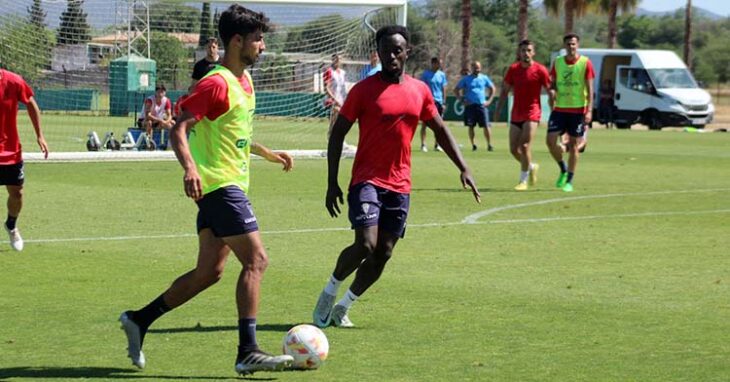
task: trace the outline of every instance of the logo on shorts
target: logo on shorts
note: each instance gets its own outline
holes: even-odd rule
[[[21,168],[18,175],[18,180],[23,180],[24,178],[24,170],[25,169]]]
[[[577,134],[582,134],[582,132],[584,128],[584,124],[582,123],[578,124],[578,125],[576,129]]]
[[[359,221],[371,219],[372,219],[378,216],[375,212],[371,213],[368,212],[370,208],[368,203],[363,203],[362,202],[361,207],[363,213],[355,217],[355,220]]]
[[[257,220],[257,218],[256,218],[252,209],[252,207],[249,203],[248,205],[247,203],[246,208],[248,211],[250,217],[244,219],[244,223],[247,224],[258,221]]]

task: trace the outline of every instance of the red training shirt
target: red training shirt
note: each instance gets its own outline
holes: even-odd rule
[[[584,108],[565,108],[555,107],[554,111],[570,113],[579,114],[584,114],[587,110]],[[589,59],[586,64],[585,79],[589,80],[593,80],[595,77],[594,69],[592,64]],[[575,60],[571,61],[566,56],[566,64],[571,65],[575,64],[580,57],[580,55],[578,55]],[[550,71],[550,78],[556,78],[556,72],[554,63]],[[589,93],[588,97],[593,97],[593,95]]]
[[[355,159],[353,164],[351,185],[366,182],[399,193],[411,193],[411,142],[418,126],[419,120],[428,121],[438,115],[431,92],[426,84],[407,75],[403,75],[403,81],[399,84],[388,83],[381,79],[381,74],[376,74],[357,83],[350,91],[340,112],[341,115],[351,122],[359,121],[359,140]]]
[[[224,78],[219,74],[215,74],[204,78],[198,82],[189,96],[180,102],[179,106],[181,110],[186,110],[192,114],[199,121],[206,117],[212,121],[216,119],[228,111],[229,107],[228,92],[228,86]],[[246,93],[251,94],[253,89],[246,76],[243,75],[237,79]]]
[[[20,102],[27,105],[31,98],[34,94],[32,88],[26,83],[22,77],[14,73],[0,69],[0,165],[9,165],[16,164],[22,161],[22,149],[19,139],[17,124],[18,104]]]
[[[533,62],[528,68],[524,68],[519,61],[510,66],[503,81],[511,86],[514,96],[514,101],[511,116],[511,121],[515,122],[534,121],[540,121],[541,115],[541,103],[540,98],[542,87],[549,88],[551,81],[548,71],[545,66],[537,62]]]

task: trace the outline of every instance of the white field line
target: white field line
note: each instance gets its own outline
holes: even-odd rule
[[[555,203],[574,201],[578,200],[595,199],[623,197],[657,195],[674,194],[689,193],[706,193],[730,191],[730,189],[711,189],[689,190],[667,191],[642,192],[630,193],[605,194],[601,195],[592,195],[568,197],[549,199],[497,207],[479,212],[468,216],[462,220],[462,224],[475,224],[480,218],[504,211],[512,209]]]
[[[478,221],[483,217],[507,210],[551,203],[590,199],[637,196],[688,193],[700,193],[730,191],[730,189],[705,189],[703,190],[665,191],[634,193],[594,195],[559,198],[503,206],[490,209],[468,216],[459,222],[430,223],[418,224],[409,224],[407,228],[423,228],[453,226],[471,224],[499,224],[532,223],[578,220],[596,220],[622,218],[632,218],[666,216],[678,216],[707,214],[730,213],[730,209],[686,211],[673,211],[602,215],[576,216],[536,218],[509,219]],[[141,235],[98,237],[63,238],[49,239],[33,239],[25,240],[26,243],[52,243],[98,241],[116,241],[162,239],[192,238],[198,235],[191,233],[183,233],[179,234],[151,235]],[[333,227],[331,228],[292,229],[287,230],[261,231],[262,235],[272,235],[331,232],[340,231],[350,231],[350,228],[342,227]]]

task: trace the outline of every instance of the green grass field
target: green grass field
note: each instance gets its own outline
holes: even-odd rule
[[[458,173],[442,153],[414,151],[413,168],[414,188],[406,238],[400,242],[382,278],[354,305],[350,315],[357,329],[326,328],[331,348],[329,360],[318,371],[253,374],[252,380],[313,381],[730,381],[730,234],[730,135],[648,131],[593,130],[575,179],[576,193],[566,194],[551,187],[558,170],[544,149],[544,127],[540,128],[535,146],[536,159],[542,166],[539,185],[522,194],[512,191],[518,176],[518,163],[508,155],[505,128],[497,127],[495,152],[464,152],[484,196],[480,206],[458,185]],[[176,162],[27,164],[26,205],[19,222],[27,244],[22,253],[12,252],[6,242],[0,242],[0,381],[231,380],[237,340],[234,285],[240,266],[232,257],[221,282],[155,323],[145,341],[148,367],[138,372],[126,357],[126,340],[116,320],[124,309],[137,309],[159,295],[174,279],[196,263],[195,205],[183,196],[181,170]],[[271,260],[264,282],[258,334],[262,348],[278,352],[286,329],[311,320],[311,311],[341,249],[353,240],[346,217],[331,220],[324,207],[326,161],[302,159],[288,175],[271,163],[254,162],[251,195]],[[323,139],[325,126],[312,126],[314,136],[296,137],[297,141],[316,143]],[[347,183],[351,161],[344,159],[341,184]],[[459,141],[466,144],[465,130],[454,127]]]

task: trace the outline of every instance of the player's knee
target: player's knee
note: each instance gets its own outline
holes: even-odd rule
[[[262,249],[259,250],[254,250],[247,260],[244,266],[247,271],[251,271],[257,273],[263,273],[268,266],[269,260],[266,252]]]
[[[381,265],[385,265],[390,259],[392,256],[392,248],[377,248],[379,249],[375,250],[373,254],[373,258],[377,264]]]
[[[359,255],[360,253],[360,257],[364,259],[374,253],[376,245],[375,241],[367,240],[357,240],[353,245],[354,248]]]
[[[11,187],[13,188],[8,188],[9,199],[10,198],[16,200],[22,200],[23,196],[23,189],[20,187]]]
[[[223,268],[216,267],[216,268],[200,270],[202,269],[196,270],[196,275],[197,283],[202,287],[206,288],[220,281],[223,275]]]

